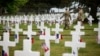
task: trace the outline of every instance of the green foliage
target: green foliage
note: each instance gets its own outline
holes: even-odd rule
[[[0,0],[0,6],[1,4],[0,8],[4,8],[4,11],[6,9],[9,15],[10,14],[17,13],[20,8],[21,7],[25,5],[23,4],[25,4],[29,1],[27,0],[6,0],[8,1],[4,0]]]
[[[19,8],[15,5],[8,4],[7,8],[6,8],[8,13],[10,14],[14,14],[14,13],[18,12]]]

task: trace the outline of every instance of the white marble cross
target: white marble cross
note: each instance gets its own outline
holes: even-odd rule
[[[28,20],[27,15],[24,15],[24,24],[26,25]]]
[[[2,17],[3,25],[6,23],[6,19],[5,18],[7,17],[4,16]]]
[[[1,41],[1,37],[0,35],[0,39]]]
[[[51,36],[50,33],[50,29],[46,27],[45,28],[45,35],[40,35],[40,40],[45,40],[45,43],[49,50],[45,52],[44,56],[50,56],[50,40],[55,40],[55,36]]]
[[[15,32],[15,35],[18,37],[15,38],[15,42],[18,43],[19,41],[19,32],[22,32],[22,29],[19,28],[19,22],[16,22],[15,25],[15,29],[12,28],[11,30]]]
[[[77,25],[74,26],[75,30],[78,32],[80,32],[80,29],[84,29],[84,26],[81,26],[81,22],[79,21],[78,20]]]
[[[100,20],[98,23],[98,28],[94,28],[94,31],[98,31],[98,44],[100,44]]]
[[[9,46],[14,47],[16,46],[16,43],[15,42],[11,42],[9,39],[9,32],[4,32],[3,35],[3,41],[0,41],[0,46],[2,46],[4,51],[5,53],[6,51],[7,56],[9,56]]]
[[[0,15],[0,25],[1,23],[1,19],[2,19]]]
[[[88,22],[91,27],[92,25],[92,21],[94,20],[92,16],[90,15],[88,18]]]
[[[36,32],[33,32],[32,29],[32,24],[29,24],[28,27],[28,31],[24,31],[23,34],[27,35],[27,36],[31,41],[32,35],[36,35]]]
[[[98,19],[100,22],[100,17]]]
[[[23,50],[22,51],[18,50],[14,52],[14,56],[40,56],[40,52],[34,51],[31,50],[32,46],[31,41],[27,39],[26,38],[23,42]]]
[[[8,23],[6,23],[4,27],[4,28],[8,33],[10,28]]]
[[[58,34],[60,34],[58,33],[63,31],[63,29],[60,29],[60,27],[59,23],[56,23],[56,27],[51,30],[54,31],[55,31],[55,36]],[[61,39],[59,36],[58,38],[56,37],[55,43],[59,43],[59,39]]]
[[[40,16],[38,15],[35,16],[35,21],[37,25],[37,28],[39,28],[40,24]]]
[[[42,31],[42,35],[44,32],[44,27],[45,29],[44,22],[45,21],[41,21],[41,25],[37,27]]]
[[[81,29],[84,27],[81,27],[81,22],[79,22],[77,23],[79,24],[74,27],[76,30],[77,31],[71,31],[72,37],[72,41],[66,41],[65,44],[66,47],[71,47],[72,49],[72,53],[64,53],[63,56],[78,56],[78,50],[81,46],[81,48],[85,48],[85,43],[84,42],[80,42],[80,36],[86,34],[84,32],[80,31],[78,31]],[[80,29],[78,30],[77,29]]]
[[[30,15],[28,21],[29,19],[30,24],[31,23],[35,20],[33,20],[33,15]]]

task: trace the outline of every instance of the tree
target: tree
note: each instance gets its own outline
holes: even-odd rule
[[[97,10],[97,8],[100,4],[100,0],[79,0],[80,3],[86,5],[86,6],[91,8],[90,15],[92,15],[95,20],[93,21],[96,22],[98,21],[96,16]]]
[[[17,13],[20,7],[24,5],[28,0],[0,0],[0,10],[1,14],[5,14],[5,12],[6,10],[8,14],[10,14]]]

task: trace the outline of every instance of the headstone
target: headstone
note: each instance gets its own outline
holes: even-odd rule
[[[8,16],[6,20],[8,22],[6,22],[9,29],[10,29],[10,24],[9,23],[11,19],[10,20]]]
[[[64,31],[62,30],[64,29],[60,29],[60,27],[59,23],[56,23],[56,27],[53,29],[51,30],[56,32],[55,33],[56,38],[55,43],[59,43],[59,39],[61,39],[60,36],[57,36],[57,33],[58,35],[61,33],[58,33]]]
[[[83,48],[85,47],[85,43],[84,42],[80,42],[80,38],[81,36],[79,35],[84,35],[84,32],[80,31],[80,29],[84,28],[82,27],[81,26],[81,22],[78,22],[78,26],[77,24],[74,28],[77,30],[75,31],[71,31],[72,37],[72,41],[66,41],[65,44],[66,47],[71,47],[72,49],[72,53],[64,53],[63,56],[78,56],[78,51],[80,47]]]
[[[43,35],[44,31],[45,26],[44,25],[44,21],[41,21],[40,27],[39,25],[38,27]]]
[[[41,16],[37,15],[35,17],[35,22],[37,26],[38,29],[40,25],[40,17]]]
[[[92,21],[94,20],[92,16],[90,15],[88,18],[88,22],[91,27],[92,25]]]
[[[32,35],[36,35],[36,32],[33,32],[32,29],[32,24],[29,24],[28,27],[28,31],[24,31],[23,34],[27,35],[27,36],[31,41]]]
[[[94,28],[94,31],[98,31],[98,38],[97,43],[100,44],[100,20],[98,23],[98,28]]]
[[[30,15],[29,18],[29,22],[32,23],[33,21],[33,15]]]
[[[9,32],[4,32],[3,35],[3,41],[0,41],[0,46],[4,47],[3,48],[4,53],[5,52],[7,56],[9,56],[9,46],[14,47],[16,46],[16,43],[14,42],[9,41]]]
[[[10,29],[10,28],[7,23],[6,23],[4,27],[4,31],[5,29],[8,33]]]
[[[46,27],[45,28],[45,35],[40,35],[40,40],[45,40],[45,44],[46,46],[49,50],[45,52],[44,56],[50,56],[50,40],[55,40],[55,36],[51,36],[50,33],[50,29]]]
[[[0,39],[1,41],[1,37],[0,35]]]
[[[14,56],[40,56],[40,52],[34,51],[31,50],[32,46],[31,42],[30,44],[31,41],[27,39],[26,38],[23,42],[23,50],[21,51],[22,50],[18,50],[14,52]]]
[[[26,25],[28,20],[27,15],[24,15],[24,24]]]
[[[12,28],[11,30],[15,32],[16,37],[15,40],[17,44],[19,41],[19,32],[22,32],[22,29],[19,28],[19,22],[16,22],[15,25],[15,29]]]
[[[1,23],[1,15],[0,17],[0,25]]]
[[[6,21],[5,17],[6,18],[5,16],[2,17],[3,25],[7,22],[4,21]]]
[[[100,22],[100,17],[98,19]]]

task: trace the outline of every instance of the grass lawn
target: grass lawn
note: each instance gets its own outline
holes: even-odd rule
[[[100,45],[98,44],[97,43],[97,32],[93,31],[94,28],[97,28],[97,24],[93,24],[93,26],[89,26],[88,24],[84,24],[85,28],[85,30],[81,30],[85,32],[85,35],[83,36],[81,36],[83,40],[86,44],[86,47],[84,48],[80,48],[79,51],[79,56],[100,56]],[[55,41],[51,40],[53,41],[50,41],[51,51],[50,56],[62,56],[63,53],[71,53],[71,48],[69,47],[65,47],[64,45],[65,41],[71,41],[71,37],[72,37],[70,34],[71,31],[74,31],[73,26],[75,25],[71,26],[71,29],[63,30],[65,31],[61,32],[62,35],[66,35],[62,37],[64,38],[62,40],[61,39],[59,44],[55,44]],[[32,51],[39,51],[41,55],[39,56],[44,56],[44,51],[41,47],[41,44],[45,41],[43,40],[39,40],[39,36],[33,36],[35,40],[34,39],[34,44],[32,44]],[[27,38],[26,37],[26,36],[22,34],[22,31],[20,34],[20,39],[18,44],[16,44],[16,47],[9,47],[9,52],[10,52],[9,56],[14,56],[14,51],[17,50],[23,50],[23,39]],[[4,29],[3,31],[3,26],[1,23],[0,25],[0,35],[4,35],[3,34]],[[10,32],[10,34],[12,34],[10,37],[10,41],[14,41],[14,32]],[[27,25],[21,24],[20,27],[21,28],[25,30],[27,30]],[[34,29],[36,29],[36,25],[34,23],[33,25],[33,30],[35,31],[39,32],[38,31],[40,30],[35,30]],[[1,53],[2,49],[2,46],[0,46],[0,56],[2,56],[2,51]],[[46,24],[48,27],[53,28],[54,28],[54,25],[52,26],[51,27]],[[51,34],[54,34],[54,32],[51,32]],[[3,36],[1,40],[2,42],[3,38]],[[63,28],[63,25],[60,27]],[[91,30],[88,30],[89,29]],[[69,36],[66,36],[67,35]]]

